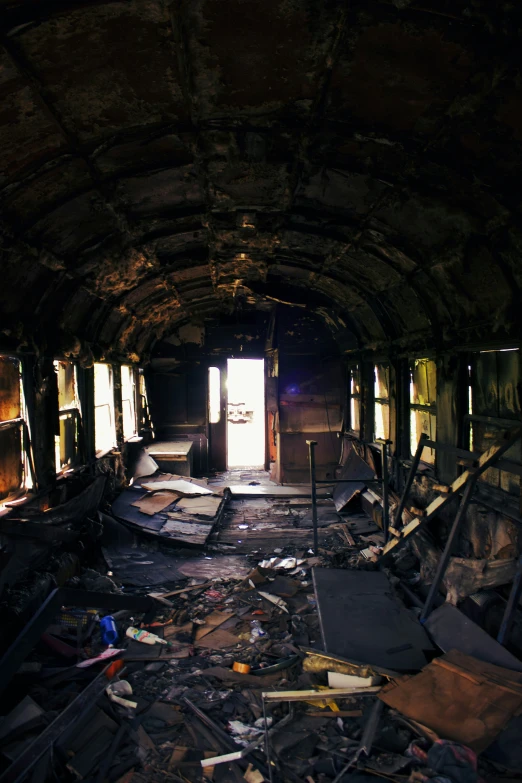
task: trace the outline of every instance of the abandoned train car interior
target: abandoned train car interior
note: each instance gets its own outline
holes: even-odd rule
[[[511,783],[522,778],[522,366],[522,124],[521,5],[504,0],[0,0],[0,783],[200,783],[363,783],[370,780]]]

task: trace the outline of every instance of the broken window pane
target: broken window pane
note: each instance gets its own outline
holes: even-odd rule
[[[110,365],[99,363],[94,363],[95,427],[95,447],[97,455],[105,453],[116,446],[116,439],[113,386],[112,369]]]
[[[20,363],[17,359],[10,357],[0,356],[0,421],[8,421],[21,417],[21,408]]]
[[[427,434],[431,440],[436,440],[436,362],[428,358],[414,360],[410,367],[410,426],[410,446],[411,456],[416,451],[421,434]],[[430,464],[435,464],[435,449],[424,448],[421,456],[422,460]]]
[[[349,368],[349,412],[348,429],[353,432],[359,435],[360,433],[360,375],[359,366],[356,365]]]
[[[24,407],[22,387],[21,366],[20,361],[14,357],[0,356],[0,428],[0,501],[13,498],[27,487],[33,486],[29,473],[29,464],[23,447]]]
[[[77,368],[73,361],[54,360],[54,365],[57,376],[59,413],[59,434],[55,436],[55,451],[56,473],[71,468],[80,463],[79,433],[81,414],[77,383]]]
[[[375,403],[374,426],[374,439],[390,439],[390,404],[389,400],[390,392],[390,370],[389,365],[383,364],[377,364],[374,368],[374,399]]]
[[[469,367],[469,408],[467,436],[470,450],[482,453],[487,450],[502,433],[519,422],[521,413],[518,385],[520,380],[520,353],[518,349],[507,349],[503,350],[490,350],[473,354]],[[495,468],[490,468],[480,476],[479,480],[513,494],[518,494],[520,487],[520,477],[515,474]],[[519,441],[504,455],[505,459],[510,459],[518,463],[522,461],[521,445]]]
[[[23,482],[23,469],[22,454],[21,427],[5,429],[0,429],[0,500],[4,500],[9,497],[14,495],[22,486]]]
[[[123,432],[125,441],[131,438],[137,433],[136,422],[135,387],[135,381],[134,368],[128,365],[121,365],[121,372],[122,407],[123,419]]]

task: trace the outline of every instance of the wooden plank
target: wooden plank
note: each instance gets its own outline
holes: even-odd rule
[[[177,495],[172,492],[161,491],[146,495],[131,504],[135,507],[142,513],[152,516],[173,504],[177,499]]]
[[[212,529],[212,525],[206,524],[196,524],[192,522],[182,522],[170,520],[161,528],[160,534],[186,543],[202,545],[205,543]]]
[[[416,518],[398,532],[402,533],[400,538],[394,537],[387,543],[382,552],[381,559],[397,548],[422,525],[426,523],[439,511],[449,503],[458,492],[462,491],[468,483],[475,480],[491,466],[498,462],[499,458],[521,438],[521,428],[516,428],[504,433],[503,437],[494,442],[490,448],[482,454],[475,469],[464,471],[451,485],[451,492],[436,498],[428,506],[425,511],[425,516],[421,518]]]
[[[195,636],[195,641],[199,641],[212,632],[222,624],[235,615],[228,613],[217,611],[215,611],[205,617],[205,626],[199,626]]]
[[[338,689],[326,689],[322,691],[311,690],[293,691],[283,691],[263,692],[262,696],[265,701],[316,701],[331,700],[341,698],[348,698],[355,695],[373,695],[381,690],[381,686],[371,686],[363,688],[358,687]]]

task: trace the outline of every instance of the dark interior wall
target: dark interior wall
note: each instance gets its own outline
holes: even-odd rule
[[[148,373],[151,396],[151,412],[157,437],[176,437],[198,433],[208,437],[207,409],[208,369],[212,365],[226,369],[226,358],[263,358],[276,355],[275,370],[267,389],[267,409],[273,411],[267,424],[276,445],[273,454],[278,464],[273,466],[272,475],[280,481],[307,481],[309,473],[305,440],[312,437],[318,441],[317,456],[320,475],[332,475],[340,454],[340,441],[336,434],[341,430],[343,413],[343,374],[338,342],[324,319],[304,309],[278,305],[269,312],[252,313],[228,323],[211,323],[202,327],[186,325],[156,346]]]
[[[283,309],[277,321],[277,333],[279,356],[279,383],[278,458],[275,474],[278,480],[285,483],[309,481],[308,450],[304,441],[313,440],[317,441],[316,454],[317,474],[319,478],[332,478],[340,455],[341,440],[338,436],[343,427],[345,394],[343,364],[339,351],[339,346],[325,323],[305,311]]]

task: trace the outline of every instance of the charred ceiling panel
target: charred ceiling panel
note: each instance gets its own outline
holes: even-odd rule
[[[40,82],[68,131],[76,135],[82,143],[128,128],[158,124],[166,120],[183,119],[186,114],[177,76],[175,49],[161,2],[133,2],[125,3],[111,3],[69,11],[31,29],[16,38],[17,46],[24,59],[38,76]]]
[[[64,307],[63,330],[87,342],[118,334],[113,347],[118,356],[137,355],[135,340],[148,347],[185,320],[214,318],[249,308],[270,309],[275,299],[309,307],[325,321],[340,319],[363,347],[390,349],[498,338],[518,338],[520,330],[520,178],[522,174],[522,106],[518,87],[522,74],[510,34],[522,26],[522,10],[514,5],[455,2],[449,13],[432,1],[420,8],[408,3],[267,0],[189,0],[165,5],[161,0],[68,4],[12,0],[2,5],[3,47],[0,51],[0,199],[5,276],[2,330],[45,341],[24,314],[40,305],[52,315]],[[57,284],[57,273],[67,268],[71,282]]]

